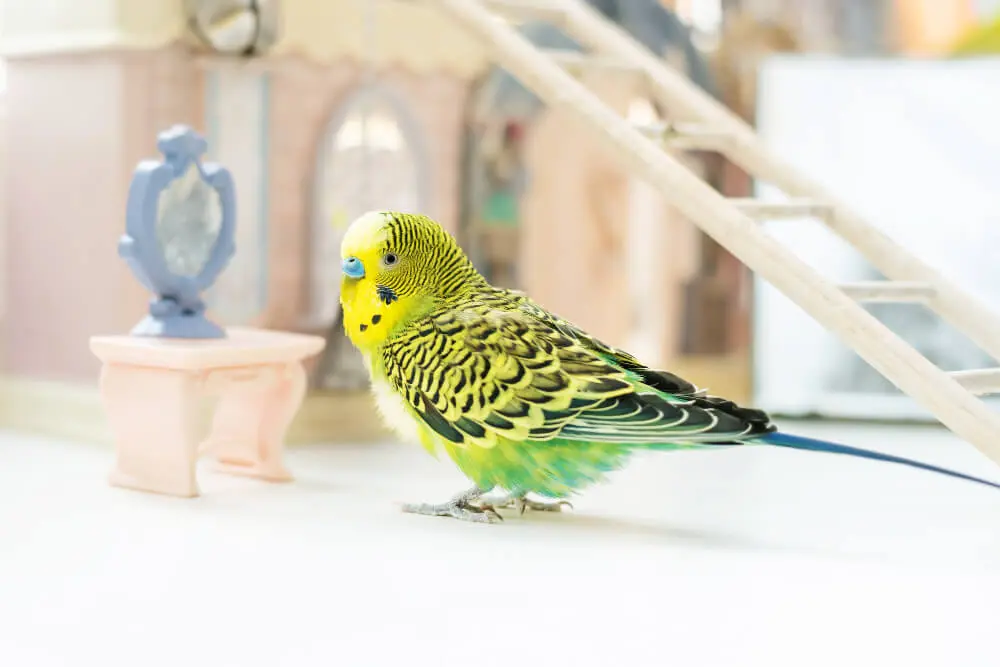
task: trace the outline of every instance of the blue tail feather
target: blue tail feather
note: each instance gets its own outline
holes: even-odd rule
[[[806,451],[822,452],[847,455],[874,460],[901,464],[993,487],[1000,488],[1000,484],[955,471],[924,463],[910,459],[826,441],[777,432],[768,434],[759,439],[758,442],[775,446]]]

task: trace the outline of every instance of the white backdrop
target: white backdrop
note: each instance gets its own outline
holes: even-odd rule
[[[1000,58],[945,61],[917,60],[868,60],[813,57],[778,57],[765,62],[760,75],[758,119],[760,135],[778,153],[824,185],[907,248],[1000,310]],[[886,382],[862,360],[767,283],[758,279],[755,284],[754,377],[757,405],[772,412],[870,418],[927,418],[926,412]],[[919,304],[870,305],[873,313],[942,368],[956,370],[995,366],[992,360]],[[767,221],[767,229],[820,272],[838,282],[882,279],[869,264],[816,220]],[[780,201],[784,196],[770,185],[758,184],[758,197]]]

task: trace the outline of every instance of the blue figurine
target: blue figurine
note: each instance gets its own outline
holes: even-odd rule
[[[156,145],[165,158],[162,162],[144,161],[137,165],[129,191],[126,215],[126,233],[119,242],[119,252],[140,282],[157,296],[151,300],[149,314],[131,331],[133,335],[194,339],[226,337],[225,330],[205,317],[205,304],[201,294],[210,288],[229,262],[235,251],[235,202],[233,181],[229,171],[215,163],[201,164],[208,143],[188,126],[178,125],[160,134]]]

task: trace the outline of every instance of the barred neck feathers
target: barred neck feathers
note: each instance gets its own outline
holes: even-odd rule
[[[383,285],[393,290],[400,298],[419,293],[427,295],[444,302],[458,300],[487,286],[485,279],[479,274],[453,237],[437,223],[426,216],[388,212],[383,214],[385,220],[385,237],[381,249],[382,253],[393,253],[399,256],[400,262],[398,269],[386,272],[380,279]]]

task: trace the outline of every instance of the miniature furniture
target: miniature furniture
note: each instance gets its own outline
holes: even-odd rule
[[[430,0],[427,4],[440,9],[478,41],[489,46],[494,59],[552,107],[568,111],[598,135],[620,160],[662,193],[683,214],[850,347],[902,391],[916,400],[954,432],[1000,465],[1000,418],[976,394],[1000,393],[1000,366],[951,374],[939,368],[863,308],[860,303],[874,301],[924,304],[967,336],[991,357],[1000,361],[1000,315],[989,311],[980,301],[888,237],[769,150],[753,128],[612,23],[596,9],[579,0]],[[497,19],[497,13],[525,20],[548,20],[590,50],[581,67],[627,69],[641,77],[648,95],[685,124],[636,125],[608,106],[561,64],[563,52],[538,49],[509,23]],[[807,217],[819,220],[865,256],[888,280],[840,285],[833,284],[760,227],[757,220]],[[665,149],[718,151],[751,174],[782,189],[791,201],[777,202],[723,197]]]
[[[92,337],[89,347],[104,362],[99,386],[115,442],[116,464],[109,481],[116,486],[184,497],[199,496],[194,465],[202,452],[215,458],[222,471],[273,481],[292,480],[282,461],[284,434],[303,400],[307,383],[303,360],[320,352],[325,342],[321,337],[255,329],[229,328],[225,338],[197,340],[120,335]],[[217,397],[218,401],[208,438],[202,439],[199,433],[200,409],[204,397]]]
[[[230,171],[218,164],[200,162],[208,143],[191,128],[180,124],[159,135],[157,144],[164,161],[143,160],[135,169],[126,210],[126,232],[119,241],[119,252],[141,284],[154,294],[148,315],[128,335],[91,337],[90,348],[103,363],[99,386],[116,447],[116,464],[110,480],[113,485],[185,497],[198,496],[195,465],[200,453],[210,453],[225,471],[281,482],[292,479],[282,462],[283,438],[306,393],[306,376],[303,360],[318,353],[325,345],[321,337],[246,328],[224,328],[208,320],[202,293],[210,289],[235,253],[235,191]],[[205,397],[217,399],[209,436],[202,441],[199,431]]]

